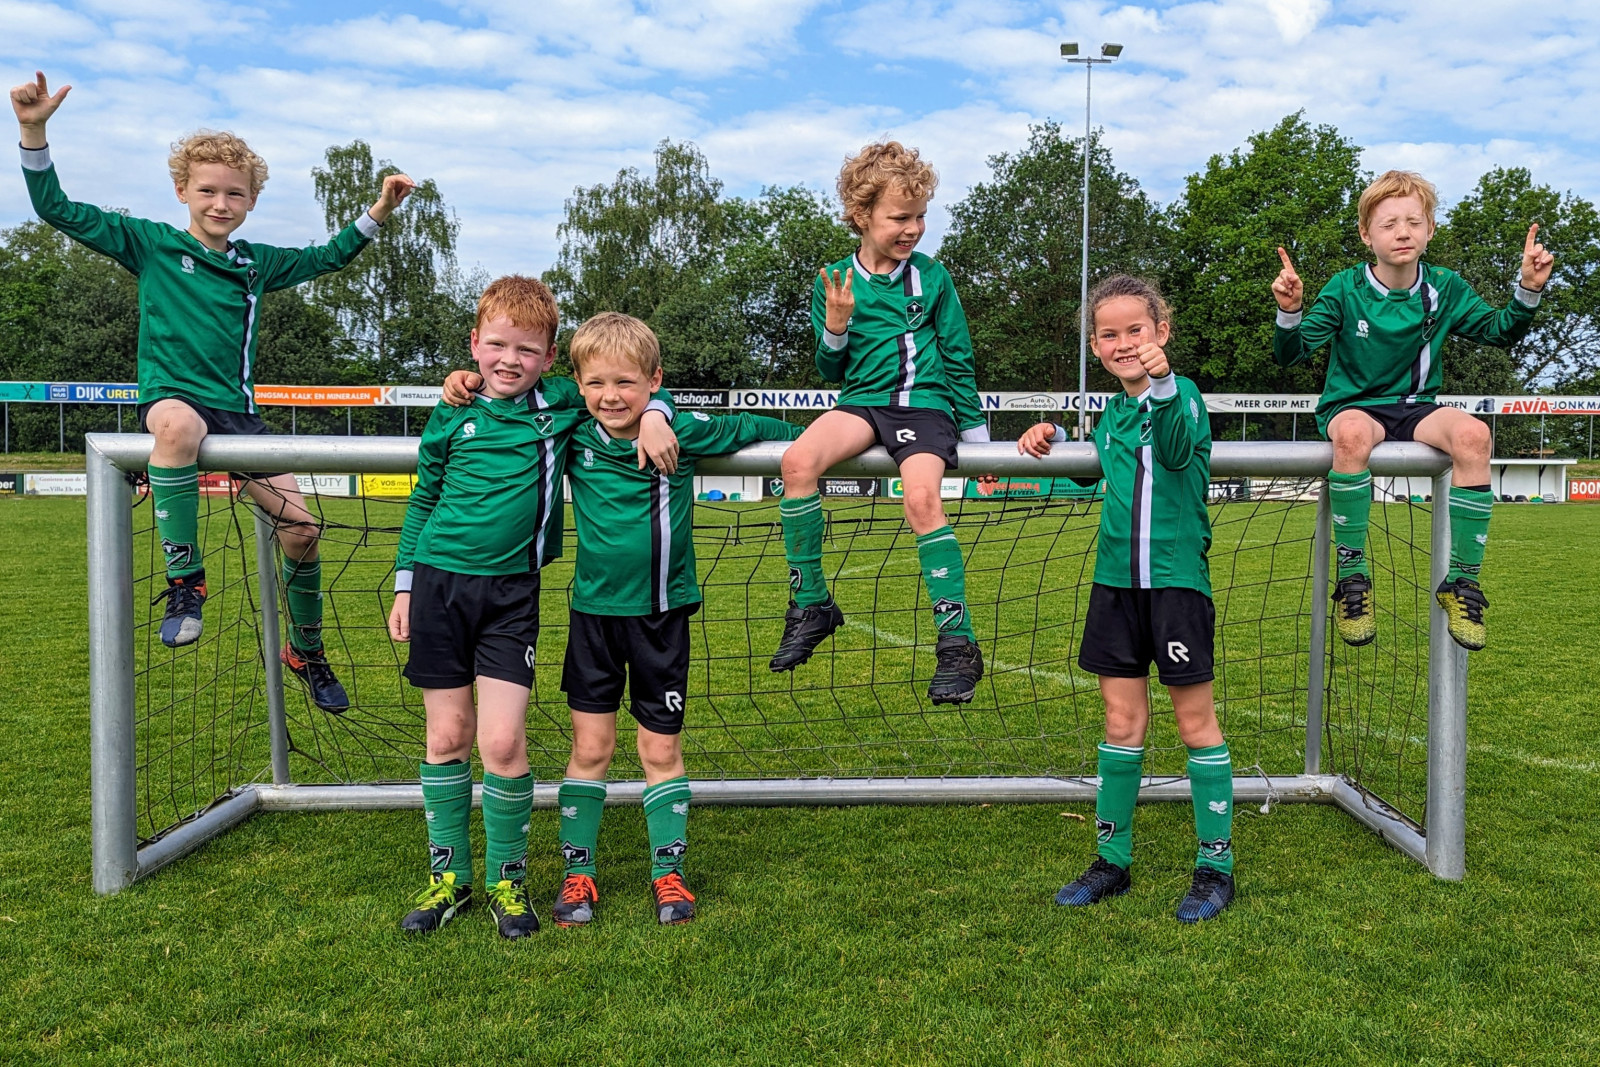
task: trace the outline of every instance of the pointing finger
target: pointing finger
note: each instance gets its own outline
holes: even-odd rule
[[[1540,227],[1538,223],[1534,223],[1530,228],[1526,238],[1524,251],[1526,255],[1534,255],[1537,248],[1536,239]]]
[[[1289,256],[1285,249],[1280,246],[1277,250],[1284,268],[1288,272],[1292,275],[1296,273],[1295,269]]]

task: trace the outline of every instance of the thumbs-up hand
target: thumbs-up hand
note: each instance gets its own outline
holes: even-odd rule
[[[1172,370],[1161,346],[1147,342],[1138,348],[1136,355],[1148,376],[1155,378],[1167,377]]]
[[[24,137],[24,147],[34,148],[43,146],[43,131],[48,120],[59,107],[71,89],[70,85],[63,86],[54,94],[50,93],[46,78],[42,71],[38,71],[34,82],[25,83],[11,89],[10,97],[14,112],[25,134],[35,132],[40,144],[28,144],[29,138]]]
[[[1281,310],[1287,313],[1294,313],[1301,310],[1303,303],[1303,286],[1288,254],[1283,247],[1277,249],[1283,267],[1272,286],[1272,290]]]
[[[1524,289],[1537,292],[1542,290],[1553,270],[1553,257],[1537,239],[1540,224],[1536,223],[1531,226],[1526,238],[1523,252],[1520,283]]]

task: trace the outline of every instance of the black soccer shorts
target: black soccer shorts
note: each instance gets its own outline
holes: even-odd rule
[[[1358,410],[1369,416],[1383,428],[1387,440],[1407,442],[1414,440],[1414,432],[1419,423],[1436,411],[1443,410],[1443,406],[1433,402],[1418,402],[1371,405],[1351,405],[1336,412],[1335,416],[1347,410]]]
[[[1157,665],[1160,683],[1169,686],[1197,684],[1214,680],[1215,607],[1210,597],[1200,591],[1183,588],[1135,589],[1115,587],[1094,583],[1077,665],[1083,670],[1103,677],[1147,678],[1152,661]]]
[[[683,728],[690,655],[689,618],[700,606],[695,604],[642,616],[595,615],[572,609],[561,687],[573,711],[611,715],[620,709],[625,681],[631,698],[629,711],[641,727],[658,734],[679,734]]]
[[[272,432],[258,414],[249,412],[239,412],[209,407],[185,397],[174,396],[161,398],[140,404],[138,408],[138,425],[140,432],[148,432],[147,417],[151,408],[164,400],[172,400],[187,406],[197,414],[205,424],[208,435],[266,435]],[[267,480],[283,472],[259,472],[230,472],[237,478],[247,480]]]
[[[920,453],[934,454],[943,458],[947,469],[957,469],[959,434],[951,417],[938,410],[909,407],[866,407],[845,404],[834,409],[851,414],[867,422],[873,429],[877,442],[884,446],[897,466],[908,456]]]
[[[403,674],[415,687],[444,689],[470,686],[479,675],[532,688],[539,623],[539,572],[500,576],[462,575],[418,563],[414,565],[410,612],[411,634],[409,660]]]

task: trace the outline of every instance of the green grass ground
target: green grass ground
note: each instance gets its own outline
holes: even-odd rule
[[[0,862],[11,875],[0,899],[0,949],[13,975],[0,993],[0,1059],[7,1063],[403,1063],[517,1059],[543,1063],[1466,1063],[1574,1063],[1600,1060],[1597,925],[1600,761],[1589,641],[1600,561],[1600,507],[1502,507],[1496,515],[1489,573],[1493,645],[1472,659],[1467,882],[1441,884],[1333,808],[1289,806],[1262,817],[1247,806],[1236,826],[1242,897],[1221,921],[1188,929],[1170,919],[1193,854],[1188,810],[1171,804],[1140,809],[1132,894],[1084,914],[1054,909],[1049,897],[1082,866],[1092,848],[1092,828],[1052,807],[696,810],[691,823],[692,876],[705,910],[694,926],[662,930],[651,923],[640,811],[610,809],[602,836],[601,920],[588,931],[547,930],[530,944],[500,945],[480,912],[424,943],[403,940],[395,924],[418,880],[421,824],[416,812],[260,816],[177,865],[111,899],[95,898],[90,885],[83,506],[78,500],[0,500],[0,630],[13,639],[0,690]],[[551,812],[536,813],[530,877],[548,893],[558,878]]]

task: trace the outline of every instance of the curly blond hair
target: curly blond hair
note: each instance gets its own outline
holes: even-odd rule
[[[863,233],[863,224],[880,197],[887,192],[914,198],[932,198],[937,187],[939,177],[930,164],[922,160],[917,149],[906,147],[896,140],[867,144],[855,155],[846,159],[837,181],[837,190],[843,207],[842,220],[856,235]]]
[[[1358,218],[1361,229],[1365,230],[1369,227],[1374,210],[1382,201],[1396,197],[1417,196],[1430,225],[1434,224],[1438,198],[1435,186],[1419,174],[1411,171],[1390,170],[1379,176],[1361,194],[1358,204]]]
[[[252,196],[258,194],[269,176],[267,163],[249,147],[245,141],[230,132],[201,129],[188,137],[172,144],[168,162],[170,175],[177,187],[187,186],[192,166],[218,163],[248,174]]]

